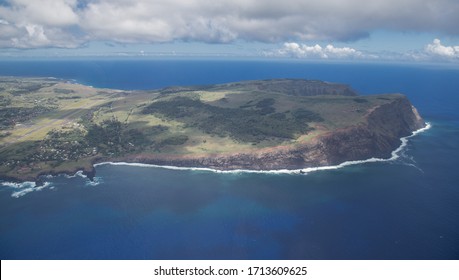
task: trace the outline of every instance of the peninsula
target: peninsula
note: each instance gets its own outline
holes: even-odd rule
[[[95,88],[52,78],[34,78],[0,77],[0,177],[21,180],[37,180],[40,175],[65,173],[73,174],[80,169],[90,175],[94,174],[94,164],[101,162],[129,162],[188,167],[205,167],[222,170],[246,169],[255,170],[295,169],[320,166],[335,165],[346,161],[367,159],[372,157],[387,158],[402,143],[399,139],[426,125],[407,98],[401,94],[358,95],[350,86],[320,81],[296,79],[274,79],[201,86],[173,87],[148,91],[130,91]]]

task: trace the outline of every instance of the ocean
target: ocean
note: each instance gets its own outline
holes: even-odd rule
[[[208,84],[271,78],[306,78],[349,84],[361,94],[405,93],[431,127],[410,138],[393,160],[362,163],[302,174],[246,173],[219,173],[203,170],[180,170],[138,165],[97,165],[95,181],[91,181],[82,175],[46,177],[44,185],[36,186],[31,182],[19,184],[2,180],[0,188],[0,259],[354,259],[459,259],[459,111],[459,68],[451,65],[415,65],[327,63],[275,60],[135,59],[57,59],[53,60],[0,60],[0,75],[55,77],[97,87],[125,89],[154,89],[166,86]]]

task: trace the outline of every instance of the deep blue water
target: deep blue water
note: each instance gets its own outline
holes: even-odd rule
[[[199,171],[181,171],[156,168],[105,165],[97,167],[97,183],[92,185],[86,178],[61,176],[45,179],[50,183],[46,188],[19,196],[18,191],[25,190],[6,186],[0,187],[0,259],[459,259],[459,113],[459,70],[450,67],[356,64],[321,64],[279,61],[150,60],[38,61],[0,61],[0,75],[51,76],[68,79],[99,87],[130,89],[146,89],[174,85],[207,84],[253,79],[279,78],[283,77],[317,79],[350,84],[361,93],[403,92],[432,125],[431,129],[410,139],[400,159],[390,162],[368,163],[302,175],[248,174],[221,174]]]

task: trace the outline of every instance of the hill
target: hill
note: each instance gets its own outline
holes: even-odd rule
[[[2,77],[0,81],[0,157],[1,161],[0,176],[22,180],[34,180],[41,174],[72,173],[80,169],[93,174],[93,163],[105,161],[122,161],[193,167],[208,167],[218,169],[251,169],[255,170],[278,169],[295,169],[336,164],[346,161],[364,159],[372,157],[388,157],[392,151],[400,145],[400,138],[425,125],[422,119],[406,97],[400,94],[391,94],[359,96],[350,86],[319,81],[292,79],[279,79],[199,86],[173,87],[149,91],[126,91],[94,88],[54,79]]]

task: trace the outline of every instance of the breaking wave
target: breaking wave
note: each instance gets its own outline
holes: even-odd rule
[[[32,181],[18,182],[0,182],[0,186],[4,187],[13,191],[10,197],[19,198],[29,193],[36,191],[40,191],[47,188],[52,190],[56,187],[52,183],[47,181],[42,184],[37,185],[37,183]],[[68,179],[73,178],[80,177],[86,180],[85,185],[88,186],[96,186],[103,182],[102,177],[94,177],[92,181],[82,171],[78,171],[73,175],[69,175],[65,174],[56,176],[63,176]],[[41,178],[50,179],[56,177],[55,175],[46,175]]]
[[[27,181],[25,182],[20,183],[10,182],[1,182],[0,185],[1,185],[8,188],[13,190],[11,196],[15,198],[18,198],[35,191],[40,191],[46,188],[54,189],[53,188],[52,183],[48,182],[44,182],[43,184],[38,186],[35,182],[31,182]]]
[[[415,131],[409,136],[401,138],[401,145],[391,153],[391,157],[387,159],[377,158],[372,158],[364,160],[348,161],[342,163],[338,165],[330,166],[311,167],[307,168],[290,170],[289,169],[271,170],[248,170],[244,169],[230,170],[219,170],[210,168],[192,167],[183,167],[138,163],[116,162],[106,162],[95,164],[95,166],[107,165],[124,166],[129,166],[155,168],[160,168],[174,170],[181,170],[202,171],[220,173],[231,173],[235,174],[240,173],[280,174],[306,174],[317,171],[339,169],[348,166],[366,163],[394,161],[400,158],[401,156],[406,157],[403,152],[408,143],[408,139],[431,128],[431,124],[427,123],[425,127]],[[35,191],[40,191],[47,188],[51,189],[55,188],[51,182],[45,182],[42,184],[38,185],[34,182],[27,181],[22,183],[10,182],[0,182],[1,186],[11,189],[13,191],[11,197],[18,198]],[[63,175],[67,178],[73,178],[80,177],[86,180],[85,186],[96,186],[102,183],[103,179],[100,177],[95,177],[91,181],[81,170],[72,175]],[[54,176],[48,175],[43,178],[51,178]],[[409,163],[414,167],[417,168],[413,163]],[[411,158],[412,162],[415,161]]]
[[[78,171],[73,175],[69,175],[67,174],[63,175],[67,178],[77,178],[75,177],[87,178],[87,175],[84,174],[83,171]]]
[[[78,171],[73,175],[63,175],[67,178],[73,178],[80,177],[86,180],[85,185],[87,186],[96,186],[103,182],[101,177],[95,177],[91,180],[92,179],[89,179],[87,175],[85,175],[83,171]]]
[[[86,183],[84,184],[87,186],[96,186],[102,183],[103,181],[102,177],[95,177],[91,180],[87,179]]]
[[[387,159],[379,158],[372,158],[364,160],[348,161],[342,163],[338,165],[328,166],[312,167],[306,168],[289,170],[291,169],[267,170],[249,170],[245,169],[227,170],[220,170],[211,168],[193,167],[184,167],[139,163],[117,162],[104,162],[95,164],[94,166],[108,165],[121,166],[150,167],[148,168],[160,168],[174,170],[209,171],[207,172],[224,173],[251,173],[274,174],[306,174],[317,171],[339,169],[348,166],[366,163],[381,162],[394,161],[400,158],[401,153],[407,145],[408,139],[431,128],[432,127],[430,123],[426,123],[426,126],[413,132],[408,136],[400,138],[402,143],[398,148],[391,152],[391,157]]]

